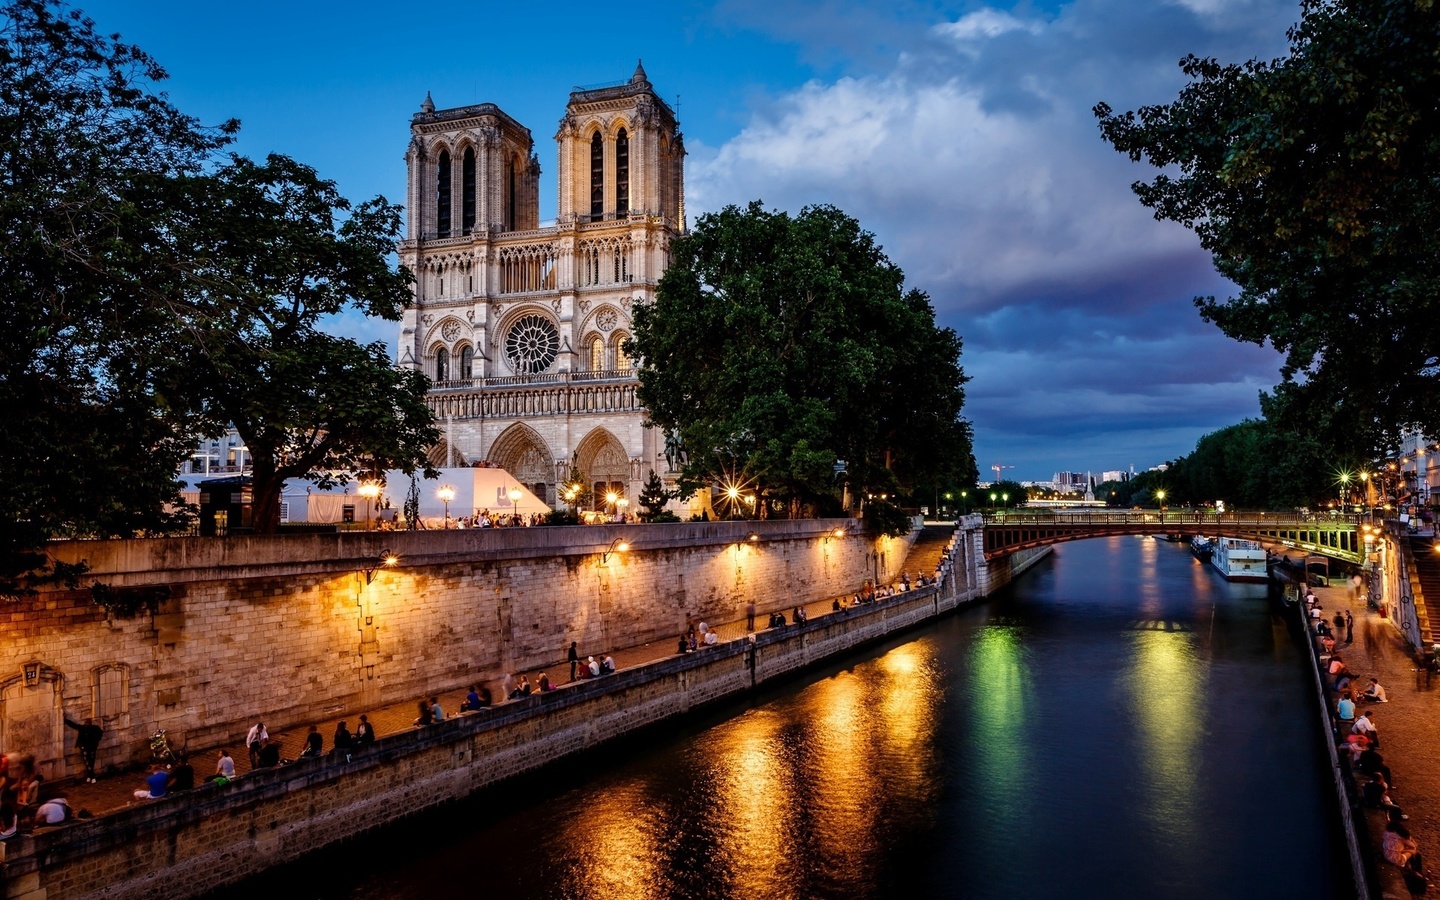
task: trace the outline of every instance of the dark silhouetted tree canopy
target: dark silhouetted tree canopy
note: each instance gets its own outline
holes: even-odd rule
[[[1391,446],[1404,427],[1440,434],[1440,178],[1440,5],[1428,0],[1305,0],[1285,58],[1233,66],[1191,56],[1181,63],[1191,82],[1173,103],[1118,114],[1102,103],[1096,109],[1103,135],[1118,150],[1163,172],[1134,190],[1158,218],[1176,221],[1194,230],[1222,273],[1240,288],[1235,297],[1197,299],[1202,314],[1239,341],[1270,342],[1285,355],[1283,382],[1266,402],[1266,417],[1292,430],[1321,430],[1331,445],[1364,453]]]

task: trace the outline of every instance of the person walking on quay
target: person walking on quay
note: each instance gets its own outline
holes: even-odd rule
[[[263,722],[258,722],[249,730],[245,741],[249,751],[251,768],[258,767],[260,750],[264,743],[268,741],[268,733]]]
[[[103,738],[103,729],[94,723],[92,718],[86,718],[83,724],[76,723],[67,716],[63,719],[66,726],[77,731],[76,745],[82,755],[85,771],[85,779],[87,783],[96,783],[96,761],[98,748]]]
[[[752,633],[755,629],[756,606],[752,599],[746,606],[746,630]]]
[[[576,681],[577,668],[579,663],[579,658],[577,646],[577,642],[572,641],[569,646],[567,658],[570,668],[570,682]]]
[[[1349,645],[1353,643],[1353,632],[1354,618],[1352,613],[1347,609],[1344,614],[1345,629],[1346,630],[1344,644]]]

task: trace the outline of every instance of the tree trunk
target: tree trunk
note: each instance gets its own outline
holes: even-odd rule
[[[262,462],[257,458],[254,462],[252,470],[252,499],[251,522],[254,534],[277,534],[280,521],[280,506],[285,479],[279,477],[273,466]]]

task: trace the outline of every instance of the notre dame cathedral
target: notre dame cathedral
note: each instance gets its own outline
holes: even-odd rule
[[[636,397],[637,379],[625,351],[634,303],[650,301],[669,260],[669,241],[684,229],[683,141],[674,112],[655,92],[641,65],[626,83],[572,92],[558,130],[558,208],[556,225],[539,228],[539,165],[530,131],[491,103],[437,110],[429,95],[411,121],[408,167],[408,234],[399,247],[400,260],[415,273],[415,296],[402,321],[398,363],[423,370],[433,381],[429,399],[443,436],[430,457],[439,466],[495,465],[504,468],[552,507],[573,466],[581,471],[599,507],[608,492],[634,498],[652,470],[668,473],[663,435],[644,427],[645,414]]]

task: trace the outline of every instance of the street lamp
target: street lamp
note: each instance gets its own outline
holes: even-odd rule
[[[621,519],[624,520],[625,516],[625,512],[628,507],[629,503],[628,499],[622,496],[617,498],[616,503]]]
[[[437,489],[436,496],[443,501],[445,507],[444,526],[447,530],[449,526],[448,504],[455,498],[456,491],[453,486],[447,484],[441,486]]]
[[[1165,509],[1164,504],[1166,493],[1164,489],[1157,489],[1155,492],[1155,497],[1159,506],[1161,522],[1164,520],[1164,513]]]
[[[370,530],[370,518],[371,508],[375,500],[381,492],[381,488],[379,484],[373,481],[361,482],[356,492],[366,500],[365,508],[366,510],[366,531]]]
[[[968,490],[963,490],[959,493],[962,499],[962,515],[968,514]]]
[[[609,513],[613,517],[615,506],[619,498],[618,494],[612,491],[613,492],[606,492],[605,499]]]
[[[508,491],[507,495],[511,502],[516,516],[520,515],[519,502],[523,496],[523,492],[517,487],[513,487]]]
[[[996,511],[996,506],[997,494],[993,491],[989,493],[989,498],[992,505],[992,516]]]
[[[377,559],[362,567],[360,571],[364,575],[365,585],[371,584],[376,573],[383,568],[392,568],[398,564],[400,558],[390,550],[386,549],[381,551]]]

